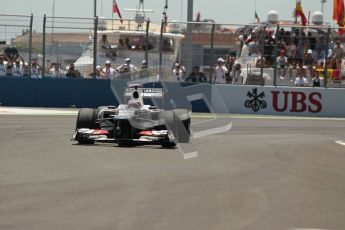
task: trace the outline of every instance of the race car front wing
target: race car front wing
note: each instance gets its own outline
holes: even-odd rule
[[[139,132],[137,138],[131,139],[124,139],[108,138],[109,131],[100,129],[91,129],[84,128],[76,130],[73,136],[72,140],[80,142],[91,141],[109,143],[114,143],[129,142],[142,145],[147,144],[153,145],[155,144],[160,145],[166,143],[175,143],[176,145],[176,140],[172,132],[168,130],[143,130]]]

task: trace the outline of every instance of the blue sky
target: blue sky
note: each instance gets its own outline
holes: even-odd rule
[[[246,23],[254,21],[255,4],[257,13],[261,19],[265,19],[268,11],[273,10],[277,10],[280,15],[280,19],[291,19],[292,12],[297,0],[194,0],[194,17],[198,11],[201,13],[201,19],[210,18],[214,19],[219,23]],[[29,14],[32,12],[36,17],[45,14],[52,17],[53,0],[11,0],[1,6],[0,10],[0,14]],[[94,0],[55,0],[55,16],[92,17]],[[186,21],[187,7],[187,0],[169,0],[168,14],[169,20],[178,20]],[[152,14],[148,14],[152,21],[158,22],[161,18],[161,14],[165,0],[145,0],[145,8],[153,9],[155,12]],[[97,0],[98,4],[98,15],[107,18],[112,18],[112,0]],[[135,8],[139,1],[137,0],[117,0],[123,18],[132,18],[134,13],[125,12],[123,8]],[[302,4],[305,14],[308,15],[309,10],[312,14],[315,10],[321,11],[321,0],[302,0]],[[331,21],[333,0],[327,0],[324,10],[324,17],[327,22]]]

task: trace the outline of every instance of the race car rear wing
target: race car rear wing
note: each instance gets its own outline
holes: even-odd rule
[[[125,95],[126,99],[128,97],[132,97],[134,91],[137,91],[143,99],[144,98],[163,98],[164,96],[164,90],[161,88],[126,88],[124,97]]]

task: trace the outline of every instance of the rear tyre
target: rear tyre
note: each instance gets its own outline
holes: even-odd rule
[[[168,130],[171,130],[175,137],[178,143],[188,143],[190,139],[190,118],[189,111],[185,109],[174,109],[176,110],[166,111],[162,112],[160,118],[164,120],[165,125]]]
[[[97,128],[96,120],[96,116],[95,109],[85,108],[83,108],[79,110],[76,124],[76,130],[79,129],[84,128],[93,129]],[[77,137],[76,140],[81,144],[94,144],[94,141],[92,140],[84,139],[81,137]]]

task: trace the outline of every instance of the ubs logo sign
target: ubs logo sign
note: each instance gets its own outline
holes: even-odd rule
[[[302,92],[286,91],[271,91],[272,95],[272,103],[273,109],[277,112],[283,112],[287,111],[295,113],[299,112],[303,112],[318,113],[322,110],[323,106],[322,105],[322,97],[321,93],[317,92],[306,93]]]
[[[251,93],[249,90],[247,93],[247,95],[248,99],[246,100],[244,104],[246,108],[251,108],[254,112],[258,112],[261,109],[265,109],[267,106],[267,102],[263,99],[265,98],[265,94],[266,93],[262,92],[258,94],[257,89],[258,88],[254,88]]]
[[[321,112],[323,108],[322,101],[322,94],[318,92],[307,92],[285,91],[276,91],[272,90],[270,95],[271,97],[269,101],[271,100],[272,104],[271,104],[273,111],[281,113],[282,112],[300,113],[302,112],[317,113]],[[257,112],[261,109],[267,109],[267,102],[263,99],[265,99],[265,92],[258,93],[258,89],[255,88],[247,92],[247,100],[245,100],[244,105],[247,109],[252,109],[252,111]]]

